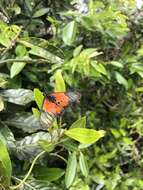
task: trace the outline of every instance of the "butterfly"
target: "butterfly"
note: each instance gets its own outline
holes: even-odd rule
[[[53,123],[56,117],[57,117],[63,114],[66,107],[67,107],[72,103],[76,102],[80,99],[81,95],[80,93],[76,92],[54,92],[56,93],[46,94],[43,101],[43,104],[40,117],[40,122],[43,128],[49,128]]]

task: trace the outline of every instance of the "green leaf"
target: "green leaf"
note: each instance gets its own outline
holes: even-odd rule
[[[53,168],[39,167],[41,168],[36,168],[35,173],[35,178],[39,180],[46,181],[54,181],[58,179],[62,176],[64,175],[64,170],[59,168]]]
[[[35,118],[39,119],[40,117],[40,111],[36,108],[32,108],[33,116],[34,114]]]
[[[128,82],[127,81],[120,73],[116,72],[115,71],[115,76],[118,83],[123,85],[125,88],[126,89],[128,89]]]
[[[45,140],[41,140],[37,143],[46,151],[49,152],[53,151],[55,146],[54,147],[54,143],[53,145],[52,143]]]
[[[7,145],[8,151],[10,151],[10,153],[13,153],[14,152],[16,147],[15,143],[16,141],[12,132],[8,127],[6,127],[8,126],[3,123],[1,123],[0,128],[0,133],[4,138]]]
[[[20,6],[16,5],[18,4],[13,4],[15,5],[12,7],[12,9],[15,13],[15,15],[17,15],[21,13],[21,9]]]
[[[139,56],[143,56],[143,45],[137,52]]]
[[[68,45],[72,45],[76,38],[77,28],[77,23],[74,21],[72,21],[66,25],[63,29],[63,33],[62,36],[64,43]]]
[[[102,52],[98,52],[96,48],[89,48],[85,49],[81,52],[87,55],[89,57],[87,58],[92,58],[96,57],[101,54],[102,54]]]
[[[88,176],[88,168],[86,159],[82,152],[80,152],[79,161],[80,168],[83,175],[86,177]]]
[[[87,148],[93,144],[91,143],[89,144],[79,144],[78,148],[80,149],[84,149]]]
[[[55,74],[54,73],[55,85],[55,92],[65,92],[66,90],[66,88],[64,80],[62,76],[62,70],[57,70]]]
[[[29,52],[30,54],[35,55],[39,57],[41,57],[48,60],[50,64],[51,63],[62,64],[63,62],[63,60],[59,57],[44,49],[37,46],[32,46],[31,50]]]
[[[22,57],[26,55],[27,55],[27,50],[25,46],[20,44],[19,46],[18,44],[15,50],[15,52],[18,57]]]
[[[143,87],[139,87],[134,90],[137,92],[143,92]]]
[[[4,102],[1,96],[0,98],[0,112],[4,110]]]
[[[6,180],[7,184],[10,185],[10,181],[12,170],[11,161],[7,150],[6,143],[4,140],[3,136],[1,134],[0,137],[0,178]]]
[[[23,138],[21,139],[23,140],[16,141],[16,153],[15,153],[17,157],[21,160],[28,160],[32,159],[31,160],[37,155],[44,150],[42,148],[41,146],[40,148],[39,141],[44,141],[42,140],[47,141],[45,140],[50,141],[51,139],[51,135],[47,132],[38,132],[36,133],[35,133],[31,135],[27,136]]]
[[[74,49],[73,54],[74,57],[78,56],[80,54],[81,50],[83,47],[83,45],[80,45]]]
[[[49,8],[42,8],[40,9],[34,13],[35,14],[31,17],[35,18],[40,17],[44,15],[49,12]]]
[[[80,143],[87,144],[93,143],[97,141],[102,137],[105,135],[105,131],[101,130],[97,131],[92,129],[82,128],[74,128],[67,130],[65,133],[65,135],[69,136],[69,137],[74,139],[80,142]]]
[[[66,170],[65,179],[65,183],[67,188],[69,188],[72,184],[74,180],[76,173],[77,163],[76,152],[74,152],[69,156]]]
[[[119,68],[123,68],[123,64],[119,62],[115,61],[111,61],[110,64]]]
[[[74,122],[70,127],[70,129],[73,128],[81,128],[81,127],[85,128],[86,126],[86,116],[83,117]]]
[[[40,129],[41,129],[40,123],[39,122],[35,117],[33,114],[26,112],[20,112],[16,114],[8,114],[8,118],[4,121],[7,125],[15,127],[24,131],[27,132],[31,133],[36,131]]]
[[[91,63],[92,65],[95,69],[95,70],[104,75],[107,75],[107,72],[104,66],[102,65],[104,64],[95,63],[97,62],[93,62]]]
[[[24,62],[17,62],[13,63],[10,69],[10,77],[12,78],[19,74],[23,69],[25,67],[26,63]]]
[[[23,106],[35,100],[34,99],[33,93],[32,91],[27,89],[20,88],[18,89],[14,89],[2,90],[1,93],[0,93],[4,100],[14,104],[21,105]]]
[[[34,91],[34,98],[39,109],[41,109],[43,104],[44,97],[43,94],[39,89],[35,88]]]
[[[62,144],[66,150],[67,149],[69,151],[78,151],[78,144],[73,140],[69,138],[67,138],[69,139],[62,143]]]

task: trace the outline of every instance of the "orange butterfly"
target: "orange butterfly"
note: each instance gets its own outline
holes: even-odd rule
[[[55,92],[57,93],[53,93],[46,95],[45,96],[43,103],[42,109],[40,117],[40,121],[42,126],[47,128],[51,126],[54,120],[57,116],[62,115],[63,112],[66,107],[71,103],[75,102],[79,100],[81,96],[80,93],[76,92],[65,92],[67,93],[61,92]]]

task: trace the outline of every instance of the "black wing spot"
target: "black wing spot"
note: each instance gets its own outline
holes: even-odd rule
[[[49,95],[47,95],[46,98],[50,101],[54,103],[56,102],[56,100],[55,96]]]

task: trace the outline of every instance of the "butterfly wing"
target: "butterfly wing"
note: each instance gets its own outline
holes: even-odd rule
[[[53,123],[55,119],[58,115],[59,114],[61,113],[62,109],[62,107],[57,106],[54,102],[50,101],[46,96],[43,102],[43,106],[40,117],[40,122],[42,126],[42,127],[47,128],[49,128]]]
[[[56,92],[58,93],[53,93],[46,96],[45,97],[43,103],[42,111],[41,114],[40,119],[42,126],[47,127],[47,128],[51,126],[55,118],[63,113],[64,109],[71,103],[76,101],[80,98],[80,94],[79,93],[69,92],[65,93],[61,92]]]

